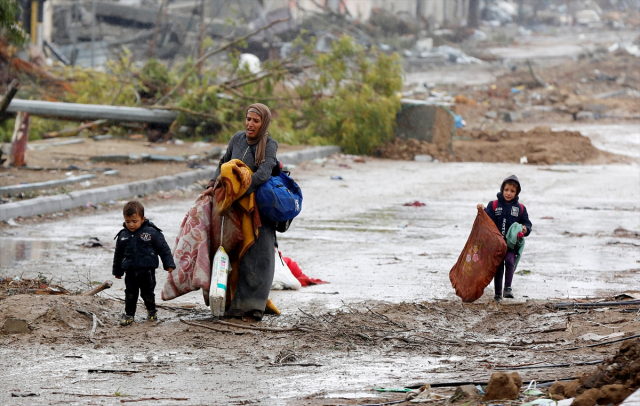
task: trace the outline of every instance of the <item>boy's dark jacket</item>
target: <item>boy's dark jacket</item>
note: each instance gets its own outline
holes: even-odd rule
[[[504,180],[501,187],[501,191],[497,195],[497,203],[495,211],[493,207],[493,201],[489,203],[484,211],[489,215],[496,225],[498,229],[504,237],[513,223],[519,223],[527,228],[526,237],[532,232],[532,224],[528,216],[528,212],[523,204],[519,204],[520,183],[514,174]],[[507,181],[514,181],[518,184],[517,191],[517,195],[510,202],[506,202],[503,196],[502,192]]]
[[[112,274],[116,276],[120,276],[124,275],[125,271],[132,270],[134,271],[151,269],[154,270],[159,266],[158,254],[160,256],[165,270],[176,267],[169,247],[165,240],[161,230],[148,220],[145,220],[139,229],[134,232],[129,231],[123,222],[123,229],[116,235],[115,239],[117,239],[114,257]]]

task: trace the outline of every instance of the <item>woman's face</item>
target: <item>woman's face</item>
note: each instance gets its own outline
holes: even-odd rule
[[[245,125],[247,137],[253,139],[258,135],[260,130],[262,126],[262,119],[258,114],[253,112],[249,112],[246,116]]]

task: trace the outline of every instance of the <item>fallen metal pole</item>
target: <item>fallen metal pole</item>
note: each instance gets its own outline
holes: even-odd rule
[[[83,121],[103,119],[124,122],[153,123],[164,124],[171,125],[175,120],[178,113],[174,111],[162,109],[148,109],[136,107],[126,107],[69,103],[25,100],[19,99],[13,99],[9,105],[6,111],[10,113],[16,113],[20,111],[36,116],[68,119],[73,120]]]
[[[560,303],[552,304],[551,307],[556,309],[569,308],[578,308],[601,307],[626,306],[629,305],[640,305],[640,300],[628,300],[630,301],[610,302],[586,303]]]

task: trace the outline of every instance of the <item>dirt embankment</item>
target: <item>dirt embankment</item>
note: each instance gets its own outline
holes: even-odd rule
[[[334,375],[332,370],[349,357],[388,357],[396,363],[427,356],[438,360],[420,375],[397,377],[400,382],[392,386],[444,382],[487,382],[492,372],[518,370],[524,381],[574,378],[588,375],[595,367],[579,363],[601,360],[619,344],[588,348],[584,346],[634,334],[640,325],[633,311],[633,306],[604,309],[600,312],[580,312],[554,309],[537,302],[496,305],[486,297],[476,303],[462,305],[457,301],[391,304],[372,302],[344,307],[328,312],[311,308],[299,313],[267,318],[257,325],[231,320],[229,324],[222,324],[210,318],[208,309],[201,305],[194,308],[172,305],[160,307],[160,322],[143,322],[144,308],[140,304],[137,322],[128,327],[117,326],[123,303],[107,296],[112,292],[103,292],[101,297],[70,295],[36,295],[22,293],[25,286],[3,285],[0,300],[0,344],[8,352],[29,361],[34,349],[54,347],[59,357],[100,349],[108,354],[134,351],[149,356],[145,361],[118,361],[108,365],[107,369],[132,370],[144,376],[144,387],[166,385],[168,376],[187,380],[193,377],[193,367],[152,359],[153,351],[179,349],[192,357],[194,365],[206,367],[205,371],[222,359],[234,366],[234,370],[249,377],[278,366],[279,375],[300,380],[300,368],[318,368],[314,373],[323,376]],[[620,355],[606,364],[593,378],[581,379],[581,384],[587,389],[610,383],[623,385],[625,394],[637,380],[637,358],[621,348]],[[48,384],[38,390],[41,400],[55,401],[66,395],[55,389],[66,384],[62,373],[42,371],[38,373]],[[323,390],[323,379],[317,379],[317,393],[290,401],[291,405],[336,405]],[[358,399],[336,399],[337,404],[358,404],[397,400],[406,394],[391,393],[378,396],[372,392],[371,398],[364,394]],[[247,399],[257,395],[247,390],[246,380],[228,382],[236,395],[245,391]],[[190,397],[195,400],[211,398],[206,388],[195,386],[188,389]],[[486,404],[480,398],[458,402],[471,406]],[[362,382],[364,388],[379,384],[372,376],[371,381]],[[103,324],[93,329],[93,313]],[[440,388],[442,394],[453,394],[454,388]],[[560,368],[547,366],[566,363],[572,366]],[[23,328],[13,334],[8,328]],[[170,396],[184,396],[181,391]],[[86,391],[74,390],[82,396]]]
[[[413,160],[416,155],[430,155],[435,159],[444,162],[493,162],[518,163],[526,157],[526,162],[530,164],[590,164],[626,162],[627,158],[597,149],[592,144],[590,140],[579,132],[571,131],[552,131],[550,127],[537,127],[529,131],[516,131],[502,130],[493,135],[480,130],[458,129],[452,143],[432,143],[411,139],[406,142],[396,138],[378,150],[378,155],[384,158],[394,159]]]

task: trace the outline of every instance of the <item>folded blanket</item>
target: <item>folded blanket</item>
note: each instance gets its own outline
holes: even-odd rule
[[[239,242],[233,248],[223,245],[229,254],[232,268],[228,278],[227,300],[229,304],[237,286],[239,264],[247,250],[254,244],[261,222],[255,199],[255,193],[244,195],[250,186],[253,173],[243,162],[236,158],[222,165],[217,186],[214,190],[217,210],[212,215],[215,219],[216,215],[225,217],[225,229],[229,224],[241,232],[242,239],[234,237],[233,241]],[[219,225],[214,222],[213,233],[214,233],[212,247],[214,251],[219,245]]]

